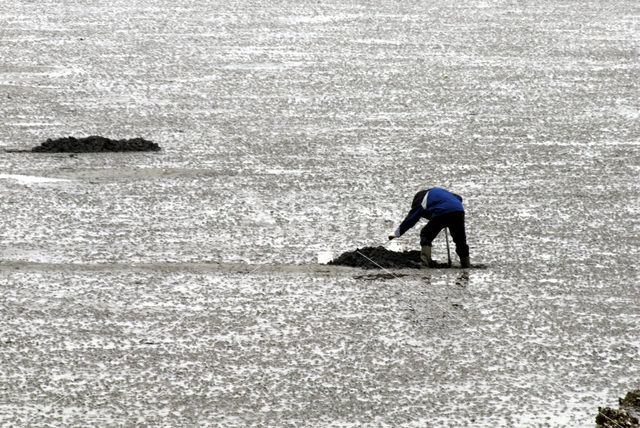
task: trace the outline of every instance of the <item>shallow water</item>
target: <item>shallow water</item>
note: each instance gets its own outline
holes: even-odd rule
[[[499,1],[272,3],[246,0],[216,5],[138,1],[59,5],[21,1],[0,9],[0,148],[30,148],[47,139],[68,135],[149,138],[165,149],[161,153],[60,155],[0,152],[0,270],[1,304],[0,424],[19,425],[89,425],[124,424],[260,426],[593,426],[598,406],[617,406],[617,397],[640,387],[639,306],[640,200],[639,6],[635,2],[537,1],[524,4]],[[437,184],[464,196],[472,262],[488,266],[483,270],[404,272],[376,276],[364,271],[317,266],[317,253],[380,245],[403,218],[417,189]],[[402,237],[402,248],[417,248],[419,227]],[[444,237],[435,240],[434,257],[446,260]]]

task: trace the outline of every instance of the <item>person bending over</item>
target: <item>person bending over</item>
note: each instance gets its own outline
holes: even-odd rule
[[[400,237],[417,223],[421,217],[429,220],[420,232],[421,259],[423,263],[429,267],[434,267],[435,264],[431,257],[432,242],[443,228],[448,227],[456,247],[456,252],[459,256],[462,268],[470,268],[469,248],[466,242],[465,221],[465,214],[461,197],[442,188],[435,187],[417,192],[413,200],[411,209],[406,217],[395,231],[389,235],[389,240]]]

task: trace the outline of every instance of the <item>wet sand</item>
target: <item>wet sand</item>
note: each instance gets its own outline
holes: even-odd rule
[[[0,152],[0,425],[33,426],[158,425],[261,426],[355,426],[594,427],[598,407],[616,407],[618,397],[640,386],[639,324],[640,126],[637,2],[535,1],[524,4],[488,1],[417,3],[262,2],[250,0],[213,5],[142,0],[59,5],[22,1],[0,9],[0,149],[27,149],[47,139],[70,135],[145,136],[164,149],[155,153],[37,154]],[[406,213],[416,190],[437,184],[464,196],[471,261],[487,268],[373,271],[315,265],[319,251],[343,252],[384,243]],[[418,250],[419,226],[401,238],[406,250]],[[443,237],[434,240],[434,259],[447,260]]]

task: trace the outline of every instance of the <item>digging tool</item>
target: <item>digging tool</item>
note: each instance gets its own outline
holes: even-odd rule
[[[450,252],[449,240],[448,233],[448,228],[445,228],[444,230],[445,232],[446,242],[448,261],[448,267],[451,268],[452,264]]]

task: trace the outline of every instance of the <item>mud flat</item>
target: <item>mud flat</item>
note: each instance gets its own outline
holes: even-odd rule
[[[640,337],[638,272],[640,216],[637,0],[504,2],[481,0],[462,2],[270,2],[251,0],[204,2],[159,0],[100,2],[22,2],[1,12],[0,147],[30,148],[52,137],[100,135],[117,138],[141,136],[161,144],[162,152],[13,154],[0,151],[0,345],[0,426],[281,426],[594,427],[598,406],[618,409],[618,397],[640,386]],[[321,250],[347,251],[385,243],[418,188],[439,184],[464,196],[471,260],[488,269],[378,269],[310,264]],[[433,242],[436,260],[447,260],[444,238]],[[418,226],[396,242],[419,243]]]

